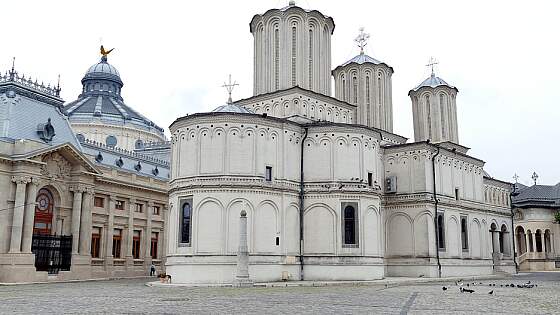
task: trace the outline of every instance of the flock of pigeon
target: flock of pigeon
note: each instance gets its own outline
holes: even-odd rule
[[[474,289],[466,288],[465,287],[469,287],[480,286],[485,285],[481,282],[478,282],[466,283],[461,279],[457,281],[456,281],[455,285],[459,287],[459,291],[463,293],[474,293],[475,291]],[[532,284],[531,281],[526,282],[528,283],[514,285],[516,284],[500,284],[499,286],[509,288],[507,287],[513,288],[517,287],[518,288],[528,288],[528,289],[532,288],[537,287],[537,284]],[[497,285],[495,283],[491,283],[487,285],[490,287],[496,287]],[[443,286],[442,289],[443,291],[447,291],[449,287]],[[494,293],[494,290],[492,290],[487,293],[491,295],[495,294]]]

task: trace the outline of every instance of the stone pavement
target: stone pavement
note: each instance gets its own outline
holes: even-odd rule
[[[171,286],[158,286],[150,287],[145,285],[146,279],[133,279],[87,282],[0,286],[0,314],[197,314],[201,313],[210,314],[224,313],[231,314],[296,314],[303,313],[322,314],[326,313],[389,314],[468,314],[479,313],[502,314],[560,314],[560,273],[532,273],[505,279],[480,280],[484,285],[473,286],[475,293],[460,293],[458,287],[449,281],[442,283],[423,283],[390,287],[368,286],[277,287],[233,288],[216,287],[202,288]],[[529,281],[537,284],[537,288],[527,289],[499,287],[505,284],[520,284]],[[442,285],[449,287],[447,291],[442,291]],[[491,290],[495,291],[493,295],[487,294]],[[497,284],[493,288],[487,284]]]

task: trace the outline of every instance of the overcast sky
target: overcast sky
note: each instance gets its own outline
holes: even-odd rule
[[[394,132],[413,140],[412,113],[407,92],[430,74],[425,65],[431,55],[440,62],[436,74],[459,89],[457,100],[460,144],[472,148],[468,153],[487,162],[485,168],[495,178],[511,181],[514,173],[519,174],[521,183],[530,184],[533,171],[539,173],[539,184],[554,184],[560,181],[560,146],[558,126],[560,122],[560,81],[559,6],[556,1],[415,1],[299,0],[296,4],[307,9],[316,9],[334,18],[336,26],[332,40],[332,69],[360,52],[352,42],[362,25],[371,36],[366,53],[394,67],[393,84]],[[46,82],[56,82],[57,74],[61,75],[62,97],[68,102],[76,99],[81,90],[80,81],[88,67],[99,61],[99,46],[102,41],[106,48],[117,48],[109,56],[109,62],[119,70],[125,85],[122,92],[125,102],[166,129],[176,118],[185,114],[210,110],[227,101],[227,94],[221,86],[230,73],[241,85],[234,90],[233,99],[252,96],[253,38],[248,29],[252,15],[287,5],[288,0],[232,1],[33,1],[19,0],[2,3],[0,50],[0,68],[8,70],[15,55],[17,71]]]

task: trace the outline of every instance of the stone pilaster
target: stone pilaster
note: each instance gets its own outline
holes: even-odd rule
[[[91,247],[92,225],[92,201],[94,193],[92,188],[87,188],[84,192],[84,197],[82,201],[82,208],[80,220],[80,229],[79,250],[79,254],[85,256],[91,256]]]
[[[23,228],[22,247],[22,253],[31,253],[33,231],[34,217],[35,213],[36,201],[38,186],[37,180],[33,179],[28,186],[25,211]]]
[[[84,191],[84,188],[80,186],[74,186],[69,188],[73,193],[72,220],[71,228],[72,234],[72,254],[77,256],[79,247],[80,227],[80,221],[82,202],[82,195]]]
[[[146,231],[144,241],[145,239],[145,258],[144,262],[147,266],[151,265],[152,258],[151,247],[152,222],[152,214],[154,203],[150,201],[150,202],[147,203],[146,216]]]
[[[16,183],[16,190],[15,201],[13,211],[12,226],[9,253],[21,253],[22,235],[24,217],[26,186],[31,180],[31,178],[27,176],[12,176],[12,182]]]
[[[132,253],[133,247],[134,223],[134,213],[135,205],[137,200],[132,197],[129,201],[129,212],[127,232],[126,245],[126,252],[125,256],[126,260],[127,268],[133,268],[133,257]]]
[[[106,249],[105,256],[105,261],[106,269],[113,264],[113,258],[114,258],[112,253],[113,249],[113,245],[114,223],[114,215],[113,213],[115,208],[116,198],[115,196],[109,196],[109,206],[107,210],[108,216],[107,226],[107,230],[105,234]]]

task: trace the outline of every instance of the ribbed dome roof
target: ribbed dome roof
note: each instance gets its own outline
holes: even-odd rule
[[[455,87],[449,84],[445,81],[439,77],[435,76],[434,72],[433,74],[432,72],[431,76],[426,79],[411,91],[418,91],[420,88],[425,87],[429,87],[434,88],[440,86],[447,86],[453,89],[457,89]]]
[[[391,67],[384,62],[378,60],[364,53],[361,53],[340,65],[336,67],[334,71],[338,70],[338,69],[346,66],[352,64],[356,64],[360,65],[364,64],[369,63],[377,65],[384,65],[392,69],[392,67]]]
[[[239,113],[252,113],[251,111],[245,108],[232,103],[227,103],[229,104],[222,105],[215,108],[212,112],[220,112]]]
[[[90,74],[99,73],[110,74],[118,76],[121,76],[116,68],[105,61],[101,60],[103,61],[98,62],[98,63],[91,66],[86,73],[86,75]]]
[[[122,84],[122,79],[121,81],[120,75],[118,71],[115,67],[108,63],[106,56],[103,56],[99,62],[91,66],[86,72],[84,77],[82,81],[90,79],[106,79],[115,81]]]

